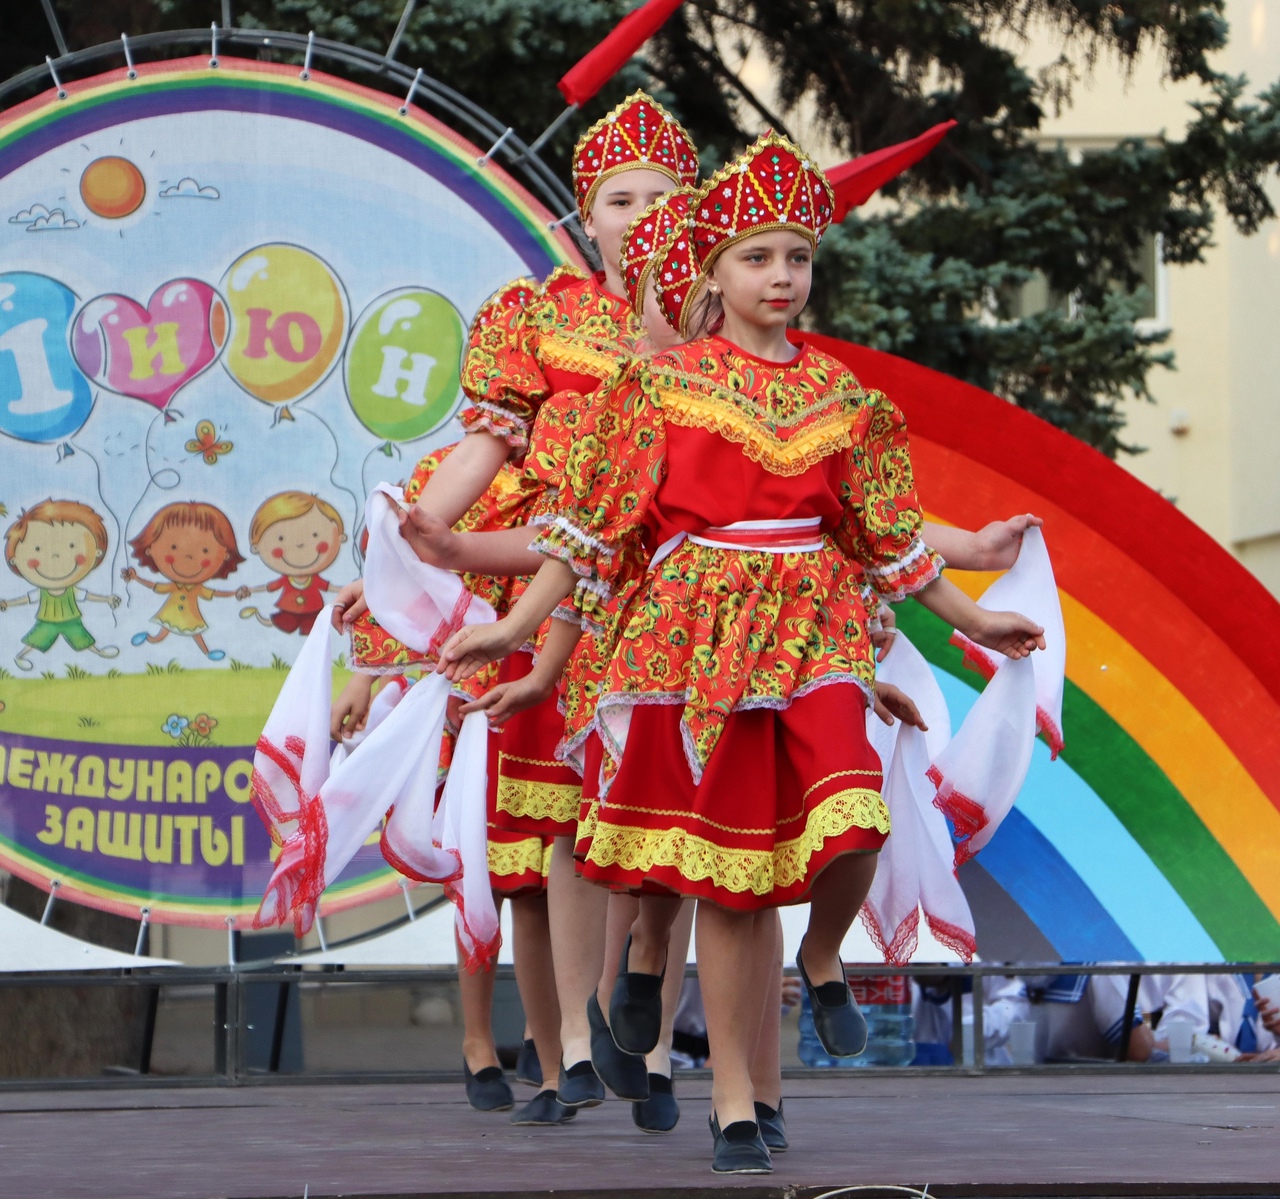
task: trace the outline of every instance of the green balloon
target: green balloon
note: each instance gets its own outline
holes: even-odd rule
[[[358,420],[376,436],[391,442],[412,441],[441,426],[453,413],[459,404],[461,363],[467,333],[460,313],[446,297],[427,289],[405,288],[382,294],[361,313],[349,340],[345,355],[344,376],[349,401]]]

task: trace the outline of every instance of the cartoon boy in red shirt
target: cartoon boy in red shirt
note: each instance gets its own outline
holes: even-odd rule
[[[251,548],[270,568],[283,573],[271,583],[251,588],[252,592],[281,592],[270,618],[251,605],[240,610],[241,618],[255,618],[264,625],[272,625],[286,633],[298,632],[308,635],[324,605],[323,593],[331,586],[320,574],[334,563],[346,538],[342,518],[333,506],[316,495],[298,491],[284,491],[269,498],[257,509],[250,527]]]

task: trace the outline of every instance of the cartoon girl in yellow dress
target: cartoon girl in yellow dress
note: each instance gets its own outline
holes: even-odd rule
[[[199,608],[199,601],[214,598],[243,598],[249,594],[248,588],[217,590],[205,585],[212,580],[226,578],[245,560],[239,552],[230,520],[217,508],[204,502],[175,502],[160,509],[130,543],[137,562],[163,576],[166,581],[158,584],[141,577],[133,566],[121,571],[125,582],[136,581],[167,598],[161,610],[151,619],[162,627],[155,633],[138,632],[131,639],[132,646],[161,642],[171,633],[192,637],[202,652],[212,661],[221,661],[226,652],[208,647],[202,635],[208,627]]]

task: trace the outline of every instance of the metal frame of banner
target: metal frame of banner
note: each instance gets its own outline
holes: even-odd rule
[[[411,969],[349,969],[339,966],[310,967],[267,960],[221,969],[174,967],[144,970],[0,974],[0,988],[100,987],[149,988],[144,1018],[144,1042],[137,1071],[116,1069],[108,1076],[89,1078],[0,1079],[0,1090],[63,1089],[157,1086],[356,1084],[398,1082],[461,1081],[459,1071],[377,1071],[280,1073],[289,988],[390,987],[445,983],[457,976],[452,966]],[[952,991],[954,1065],[844,1068],[802,1067],[783,1070],[787,1078],[889,1076],[997,1076],[1050,1073],[1141,1075],[1145,1071],[1203,1074],[1275,1073],[1275,1063],[1200,1063],[1151,1065],[1126,1061],[1127,1044],[1123,1042],[1115,1061],[1084,1061],[1015,1066],[986,1065],[982,1004],[973,1004],[972,1060],[964,1061],[959,1000],[967,985],[975,988],[984,977],[1030,977],[1062,974],[1119,975],[1128,977],[1126,1026],[1132,1023],[1141,976],[1152,974],[1280,973],[1280,963],[1125,963],[1085,964],[1051,963],[913,964],[908,966],[845,964],[851,977],[924,976],[946,979]],[[212,988],[216,1031],[214,1074],[167,1077],[149,1074],[160,991],[165,988]],[[249,987],[278,987],[267,1069],[250,1069],[246,1063]],[[512,967],[494,967],[498,979],[514,978]],[[690,1070],[687,1077],[709,1076],[706,1070]],[[696,967],[689,966],[685,974],[696,978]]]
[[[407,95],[400,109],[402,116],[413,103],[428,110],[476,145],[492,147],[483,157],[486,164],[501,151],[505,160],[500,163],[553,213],[577,210],[571,191],[537,152],[548,137],[575,110],[567,109],[533,145],[527,144],[513,130],[460,93],[417,68],[400,63],[393,57],[414,4],[405,6],[396,35],[384,54],[308,34],[221,26],[121,36],[120,40],[68,52],[57,28],[58,56],[0,83],[0,111],[11,104],[14,97],[52,77],[60,100],[67,98],[66,86],[122,58],[133,79],[138,58],[150,52],[202,46],[210,48],[210,65],[216,67],[219,53],[244,52],[294,54],[303,58],[302,79],[309,78],[312,60],[337,64],[367,76],[384,91]],[[585,259],[596,265],[595,248],[571,220],[549,222],[550,227],[566,227]],[[223,11],[224,23],[229,13],[229,3]]]

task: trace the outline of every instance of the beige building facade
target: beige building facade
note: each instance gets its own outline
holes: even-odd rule
[[[1145,454],[1120,457],[1121,464],[1159,491],[1244,562],[1273,594],[1280,595],[1280,314],[1280,221],[1270,220],[1254,236],[1244,237],[1221,212],[1203,264],[1159,267],[1155,275],[1155,325],[1169,329],[1176,370],[1157,370],[1148,378],[1155,402],[1128,402],[1126,441],[1146,447]],[[1165,84],[1153,55],[1126,78],[1116,62],[1100,61],[1092,79],[1076,87],[1072,108],[1045,122],[1044,137],[1082,151],[1126,137],[1181,136],[1201,90],[1196,84]],[[1230,42],[1214,63],[1223,73],[1248,76],[1251,96],[1280,78],[1280,0],[1227,0]],[[1024,50],[1029,65],[1055,57],[1052,39],[1042,37]],[[1280,188],[1273,177],[1268,189],[1273,203],[1280,210]]]

